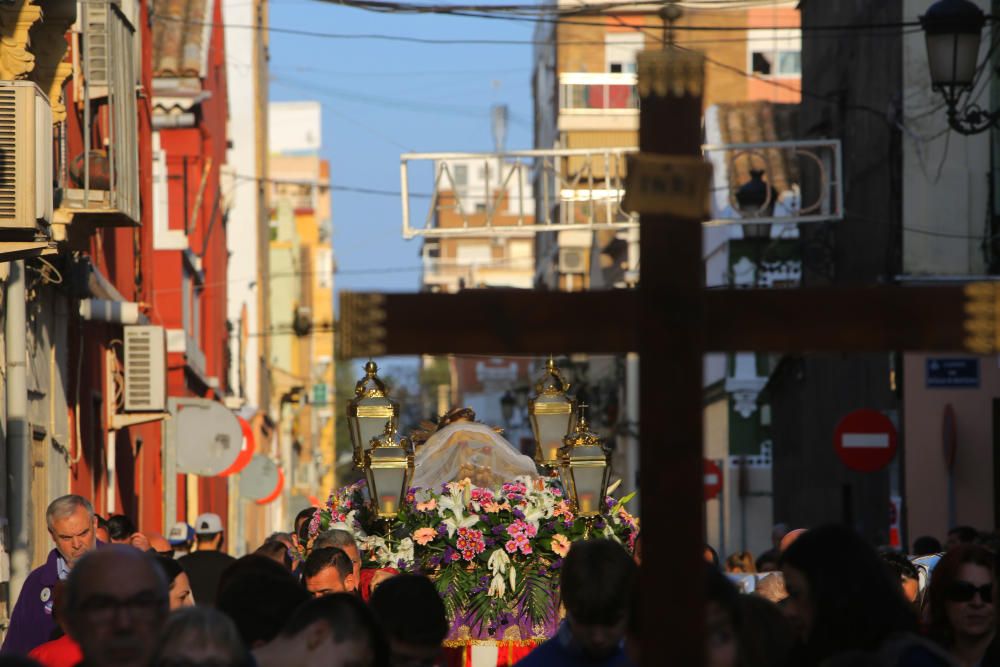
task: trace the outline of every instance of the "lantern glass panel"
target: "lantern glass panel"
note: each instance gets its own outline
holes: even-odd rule
[[[563,445],[563,440],[571,430],[574,415],[572,401],[562,395],[554,396],[541,396],[534,401],[534,419],[536,426],[536,436],[541,453],[542,461],[555,461],[558,457],[558,451]]]
[[[359,417],[360,444],[363,451],[367,451],[371,446],[371,441],[376,438],[380,437],[384,434],[391,417]]]
[[[369,474],[371,478],[373,500],[377,502],[380,514],[384,515],[393,515],[399,510],[406,480],[407,470],[406,452],[400,447],[380,447],[370,450]]]
[[[944,34],[926,34],[927,55],[931,79],[933,86],[960,89],[970,87],[974,81],[981,37],[979,33],[948,33]]]
[[[579,446],[573,448],[570,454],[569,464],[570,472],[572,476],[578,510],[581,515],[592,515],[601,513],[605,492],[606,473],[608,469],[606,454],[601,446]]]

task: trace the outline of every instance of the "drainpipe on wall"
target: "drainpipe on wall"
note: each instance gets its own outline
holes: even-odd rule
[[[10,272],[6,287],[5,340],[6,368],[6,425],[7,503],[9,524],[10,582],[9,593],[10,599],[15,601],[30,570],[29,533],[30,519],[29,515],[31,470],[30,464],[27,416],[26,349],[26,300],[24,260],[10,262]]]

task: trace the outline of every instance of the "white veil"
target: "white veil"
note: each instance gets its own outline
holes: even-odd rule
[[[525,475],[537,478],[537,469],[532,459],[520,453],[505,439],[491,428],[478,422],[459,421],[449,425],[434,433],[416,451],[414,463],[415,468],[412,486],[437,490],[441,484],[470,478],[474,486],[495,489],[518,476]]]

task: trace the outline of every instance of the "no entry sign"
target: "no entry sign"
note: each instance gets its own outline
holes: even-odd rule
[[[893,424],[885,415],[873,409],[860,409],[845,416],[836,427],[834,438],[835,451],[843,463],[853,470],[861,472],[873,472],[882,469],[894,458],[897,447],[897,433]]]
[[[716,498],[719,494],[722,488],[723,476],[722,470],[715,461],[708,459],[704,459],[704,496],[706,501]]]

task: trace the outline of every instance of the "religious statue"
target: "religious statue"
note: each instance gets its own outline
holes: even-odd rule
[[[460,408],[451,411],[442,417],[436,428],[416,450],[413,487],[437,489],[443,484],[469,479],[474,486],[487,489],[499,488],[503,483],[521,476],[537,477],[537,469],[531,458],[520,453],[496,429],[475,421],[475,414],[470,408]]]

